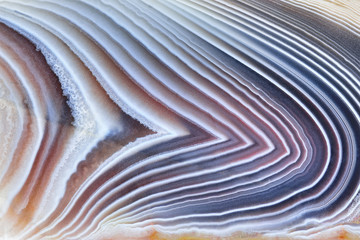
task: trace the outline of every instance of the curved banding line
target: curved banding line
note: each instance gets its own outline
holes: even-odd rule
[[[274,236],[319,238],[337,234],[341,226],[349,234],[358,235],[357,223],[359,216],[360,163],[359,154],[360,110],[359,23],[360,4],[345,1],[273,0],[268,1],[172,0],[102,1],[0,0],[0,227],[0,238],[21,239],[124,239],[132,238],[161,239],[161,235],[180,236],[193,233],[218,237],[240,233],[253,233]]]

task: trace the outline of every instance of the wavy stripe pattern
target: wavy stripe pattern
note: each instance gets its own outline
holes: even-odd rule
[[[191,235],[211,238],[231,235],[235,239],[251,236],[269,237],[274,236],[321,238],[336,236],[342,231],[351,236],[360,236],[358,195],[360,184],[360,72],[359,3],[355,1],[259,0],[238,1],[208,0],[87,0],[82,1],[62,0],[0,0],[0,220],[0,236],[7,239],[160,239]]]

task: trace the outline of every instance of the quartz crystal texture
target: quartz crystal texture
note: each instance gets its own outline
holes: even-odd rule
[[[0,240],[161,240],[170,239],[181,240],[301,239],[360,239],[360,152],[360,0],[101,0],[0,0]]]

